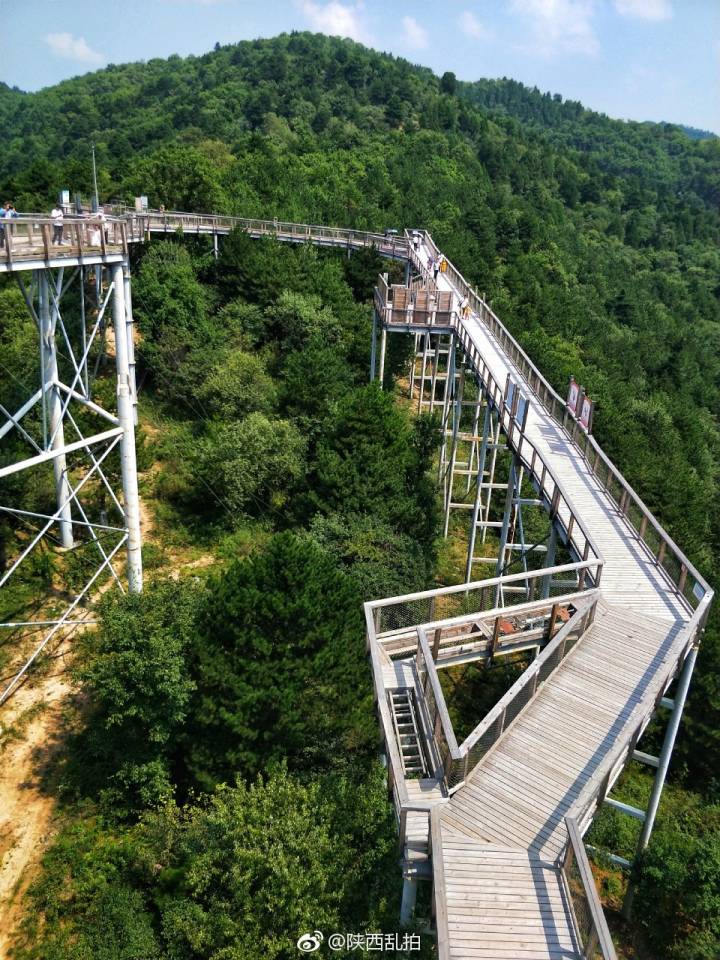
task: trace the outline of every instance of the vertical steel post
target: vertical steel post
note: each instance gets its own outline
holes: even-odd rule
[[[55,338],[55,323],[51,315],[48,276],[46,270],[37,270],[36,275],[38,290],[38,316],[40,327],[42,366],[42,388],[45,393],[49,415],[49,426],[50,448],[54,450],[62,450],[65,446],[63,423],[63,403],[57,383],[59,379]],[[60,540],[63,548],[70,549],[73,545],[72,516],[70,502],[71,493],[67,473],[66,455],[61,454],[53,458],[53,466],[58,509],[60,514],[59,524]]]
[[[483,522],[481,538],[481,542],[485,544],[490,517],[491,501],[493,493],[493,487],[497,457],[501,431],[500,419],[496,412],[493,418],[492,447],[489,472],[486,502],[484,506],[483,515]]]
[[[386,354],[387,330],[384,324],[381,329],[379,369],[378,376],[380,389],[383,389],[384,381],[385,358]]]
[[[438,335],[436,340],[436,344],[432,367],[431,384],[431,391],[430,414],[434,413],[435,402],[436,398],[436,389],[439,367],[442,337]],[[447,375],[446,374],[445,387],[444,399],[447,395],[448,385]],[[449,370],[449,355],[445,360]]]
[[[693,646],[686,658],[679,678],[672,711],[658,760],[658,766],[636,850],[636,860],[647,847],[652,833],[675,742],[679,728],[699,647]],[[634,884],[631,879],[622,907],[623,916],[630,917],[634,895]]]
[[[427,357],[430,343],[430,334],[426,333],[424,337],[424,342],[422,358],[422,364],[418,402],[418,406],[417,411],[419,415],[422,411],[422,407],[424,392],[426,376]]]
[[[674,704],[659,758],[659,763],[639,842],[639,853],[647,847],[654,825],[662,791],[667,774],[673,749],[679,728],[698,652],[698,647],[694,645],[685,659],[674,698]]]
[[[478,444],[477,438],[478,434],[480,418],[480,414],[482,407],[482,393],[478,384],[478,393],[473,416],[472,433],[473,438],[470,442],[470,452],[467,467],[466,490],[466,496],[470,492],[472,480],[472,475]]]
[[[446,486],[444,529],[443,535],[447,539],[454,483],[454,475],[457,456],[458,434],[460,429],[462,414],[462,403],[464,390],[465,368],[464,363],[460,372],[459,382],[453,407],[453,418],[452,441],[449,465],[446,474],[447,481]]]
[[[505,565],[505,556],[515,493],[517,465],[516,457],[513,455],[510,464],[505,504],[499,546],[499,552],[496,567],[496,577],[500,576]],[[497,597],[500,597],[502,593],[500,584],[498,584],[497,593]]]
[[[134,426],[138,425],[138,402],[137,395],[135,349],[134,336],[134,319],[132,305],[131,285],[129,264],[123,264],[123,278],[125,307],[127,320],[126,324],[128,349],[129,380],[133,409],[133,416]]]
[[[217,232],[213,232],[213,254],[216,261],[219,256],[219,247],[218,236]]]
[[[472,513],[465,578],[466,582],[472,582],[472,568],[478,520],[482,502],[483,481],[489,436],[491,427],[491,414],[490,405],[486,403],[485,408],[482,439],[479,453],[475,497]]]
[[[554,567],[555,563],[557,541],[557,530],[551,516],[551,525],[544,566],[548,568]],[[542,581],[542,599],[549,599],[551,586],[551,575],[546,575]]]
[[[418,341],[419,333],[414,333],[414,343],[412,359],[410,370],[409,387],[409,398],[412,403],[414,392],[414,385],[418,347]]]
[[[370,372],[370,383],[374,382],[376,373],[376,353],[377,327],[378,315],[376,309],[373,312],[373,319],[371,345]]]
[[[400,927],[408,927],[412,922],[415,909],[417,894],[417,879],[413,877],[403,877],[403,885],[400,916]]]
[[[443,470],[447,461],[447,427],[451,402],[455,396],[455,375],[456,353],[455,336],[451,333],[447,359],[447,363],[441,424],[442,438],[442,444],[439,457],[438,478],[438,483],[443,482]],[[435,380],[433,376],[433,400],[435,389]],[[435,409],[433,405],[431,412]]]
[[[140,592],[142,588],[142,568],[140,518],[133,409],[130,381],[130,371],[128,351],[128,322],[124,293],[123,263],[112,265],[113,295],[113,322],[115,334],[117,378],[117,408],[119,424],[123,430],[120,449],[125,521],[128,532],[127,552],[128,572],[128,584],[130,592]]]

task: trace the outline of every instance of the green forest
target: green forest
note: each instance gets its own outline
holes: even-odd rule
[[[62,823],[29,894],[14,960],[247,960],[296,957],[296,936],[305,929],[396,930],[400,890],[396,828],[381,766],[361,602],[433,586],[446,576],[433,467],[438,440],[437,421],[412,415],[398,385],[410,354],[398,342],[390,354],[384,391],[368,383],[372,289],[378,271],[394,269],[371,251],[345,255],[251,239],[239,231],[221,241],[218,261],[203,239],[159,239],[133,251],[133,305],[142,337],[139,347],[141,494],[153,508],[155,533],[143,551],[149,586],[142,595],[103,597],[100,629],[83,635],[74,665],[82,695],[67,713],[67,736],[49,787],[60,795]],[[676,126],[619,122],[509,80],[464,83],[348,41],[299,33],[220,47],[204,56],[115,65],[31,95],[0,85],[0,199],[12,199],[20,212],[50,210],[59,189],[91,193],[90,144],[95,143],[101,199],[127,202],[144,193],[153,207],[382,229],[423,227],[493,308],[559,393],[572,373],[596,402],[594,433],[610,457],[713,587],[720,581],[720,511],[716,510],[720,458],[720,140],[690,138]],[[628,959],[715,960],[720,948],[720,622],[716,606],[709,622],[653,841],[638,866],[634,920],[613,925]],[[0,283],[0,404],[12,408],[34,375],[34,333],[16,285]],[[631,857],[637,824],[606,810],[592,829],[597,845]],[[616,795],[639,806],[650,789],[646,773],[627,773]],[[600,862],[606,907],[617,908],[624,879]],[[176,555],[202,561],[175,580],[169,573]],[[643,741],[650,753],[663,734],[653,726]],[[27,490],[28,503],[40,503],[48,491]],[[424,935],[422,956],[434,956],[432,938]]]

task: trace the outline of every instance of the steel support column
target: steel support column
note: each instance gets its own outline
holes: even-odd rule
[[[131,592],[140,592],[142,588],[142,567],[139,500],[135,443],[135,435],[128,346],[128,324],[124,293],[123,264],[119,263],[112,266],[113,288],[113,319],[116,349],[118,421],[123,431],[121,443],[121,466],[125,521],[128,532],[127,551],[128,571],[128,587]]]
[[[409,387],[409,398],[412,403],[414,394],[414,386],[418,349],[418,342],[419,334],[415,333],[414,336],[414,343],[412,359],[410,368]]]
[[[685,659],[679,678],[673,706],[658,761],[658,766],[636,850],[636,860],[647,847],[653,830],[670,762],[681,720],[699,648],[694,645]],[[634,896],[634,885],[631,879],[623,905],[623,913],[627,918],[631,913]]]
[[[446,539],[448,533],[451,507],[454,485],[454,475],[457,456],[458,435],[460,428],[462,416],[462,401],[464,389],[465,373],[464,363],[461,369],[457,389],[454,389],[452,440],[449,464],[446,470],[445,501],[444,527],[443,534]]]
[[[370,383],[374,382],[376,374],[376,359],[377,337],[377,332],[378,318],[377,311],[373,310],[373,319],[371,341],[370,374]]]
[[[474,553],[479,514],[482,506],[482,500],[483,482],[488,445],[488,441],[492,425],[491,408],[487,402],[485,407],[482,438],[478,455],[478,462],[475,497],[473,506],[470,530],[465,580],[471,583]]]
[[[417,878],[404,876],[403,881],[403,885],[400,915],[400,927],[408,927],[412,922],[415,909],[417,894]]]
[[[438,475],[438,483],[443,483],[444,469],[447,462],[447,431],[450,412],[450,403],[454,399],[455,389],[455,379],[456,349],[455,336],[451,334],[447,358],[447,364],[443,398],[443,406],[441,423],[442,443],[439,456]],[[436,374],[433,378],[433,406],[431,406],[431,413],[434,409],[434,401]],[[436,356],[436,364],[439,356],[440,343],[438,339],[438,346]]]
[[[510,527],[514,506],[515,493],[518,465],[516,457],[513,453],[509,469],[508,482],[501,530],[498,556],[495,575],[499,577],[505,565],[505,555],[510,531]],[[496,592],[496,606],[502,602],[502,591],[501,584],[498,584]]]
[[[383,325],[381,329],[380,342],[380,352],[378,378],[380,389],[383,389],[384,383],[385,360],[387,340],[387,328]]]
[[[557,543],[557,531],[551,517],[551,524],[544,566],[549,569],[554,566],[555,562]],[[551,587],[551,575],[548,575],[543,578],[542,585],[542,599],[549,599]]]
[[[133,408],[133,414],[134,426],[138,425],[136,369],[134,333],[134,319],[132,305],[132,298],[129,266],[126,262],[123,266],[123,280],[126,316],[126,321],[128,352],[129,379]]]

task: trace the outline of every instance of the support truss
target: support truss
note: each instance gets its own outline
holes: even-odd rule
[[[0,519],[4,546],[0,574],[0,642],[10,653],[11,668],[0,682],[0,705],[9,698],[48,645],[89,622],[90,596],[108,581],[123,590],[121,562],[126,557],[128,588],[135,593],[143,587],[135,441],[136,404],[130,275],[127,263],[99,263],[67,269],[46,267],[14,273],[37,335],[37,370],[34,384],[22,384],[28,398],[19,397],[13,409],[0,404]],[[38,580],[42,596],[33,598],[29,587]],[[114,353],[115,371],[109,375],[108,363]],[[34,615],[27,616],[27,606],[35,599]],[[108,407],[107,399],[114,392],[116,402]]]

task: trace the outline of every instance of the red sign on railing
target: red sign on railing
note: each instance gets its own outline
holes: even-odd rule
[[[572,376],[570,379],[566,404],[567,408],[574,417],[576,414],[580,387]]]
[[[593,402],[588,396],[583,396],[579,417],[578,417],[580,425],[589,433],[592,425]]]

